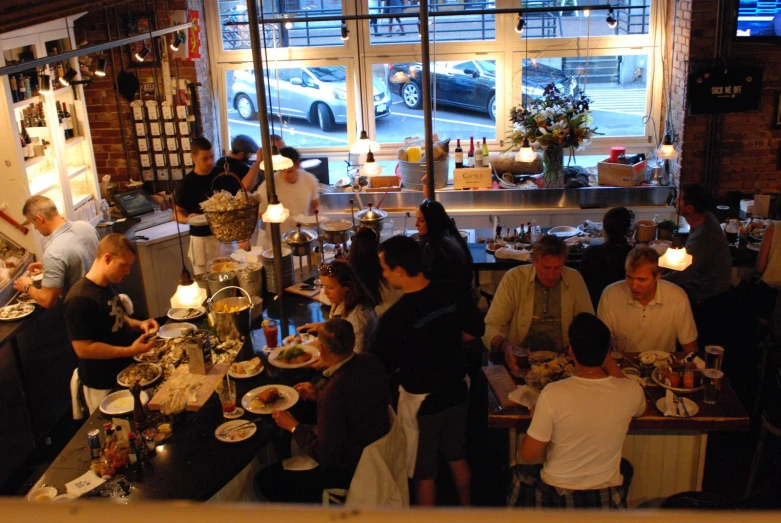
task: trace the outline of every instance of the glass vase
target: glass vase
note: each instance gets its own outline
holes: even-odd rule
[[[545,188],[554,188],[562,186],[563,178],[563,147],[555,146],[548,146],[543,152],[543,177]]]

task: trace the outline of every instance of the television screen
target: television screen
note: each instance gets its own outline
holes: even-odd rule
[[[781,0],[740,0],[737,10],[735,39],[739,41],[754,41],[781,42]]]

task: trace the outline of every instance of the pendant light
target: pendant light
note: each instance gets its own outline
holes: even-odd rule
[[[528,138],[525,138],[522,146],[517,154],[516,153],[515,159],[516,161],[526,163],[531,163],[537,160],[537,154],[530,145]]]
[[[354,154],[363,155],[367,154],[371,152],[375,152],[379,151],[380,147],[379,143],[376,142],[369,139],[367,131],[362,130],[360,134],[360,138],[352,145],[350,149],[350,153]]]
[[[369,139],[368,134],[365,128],[368,116],[365,112],[365,105],[363,84],[364,82],[362,64],[363,56],[361,52],[361,42],[362,38],[359,31],[357,42],[358,48],[358,71],[360,108],[362,124],[363,128],[360,133],[359,138],[356,142],[351,145],[349,152],[360,156],[379,151],[381,146],[378,143]],[[356,0],[355,5],[355,12],[358,13],[358,2]]]
[[[617,24],[617,20],[615,17],[614,11],[611,5],[609,8],[608,14],[606,18],[606,22],[608,26],[612,29],[616,28]]]
[[[678,158],[678,153],[675,148],[671,138],[671,134],[667,133],[664,138],[663,141],[658,150],[657,157],[662,160],[674,160]]]
[[[537,153],[533,150],[527,137],[525,136],[522,146],[514,159],[519,162],[531,163],[537,160]],[[522,84],[521,86],[522,100],[523,98],[524,80],[526,76],[526,64],[522,63],[523,70],[522,71]],[[523,19],[521,14],[519,14],[519,20],[518,25],[515,31],[521,33],[523,29]],[[525,52],[524,59],[527,60],[528,52],[528,34],[524,36],[525,44]],[[528,109],[528,95],[526,98],[526,109]],[[519,32],[518,28],[522,29]]]
[[[376,176],[382,172],[382,168],[375,160],[373,152],[369,151],[367,154],[366,160],[360,171],[361,175],[368,176]]]
[[[279,201],[277,196],[275,194],[266,211],[262,215],[261,217],[264,223],[282,223],[287,220],[290,214],[289,210],[284,207]]]
[[[186,267],[180,227],[178,220],[174,220],[176,224],[177,234],[180,250],[180,254],[182,262],[182,269],[176,291],[170,299],[171,308],[195,308],[200,306],[207,299],[207,293],[205,288],[203,288],[194,281],[189,271]]]
[[[278,171],[288,169],[293,167],[295,165],[291,159],[281,155],[278,150],[276,145],[272,145],[272,171]],[[261,169],[266,171],[265,164],[261,161]]]

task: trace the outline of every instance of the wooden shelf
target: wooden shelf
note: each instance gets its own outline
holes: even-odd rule
[[[40,95],[36,96],[33,96],[24,100],[13,103],[13,108],[18,109],[27,108],[31,102],[32,103],[36,104],[41,101],[42,101]]]
[[[59,187],[58,183],[59,179],[56,172],[52,171],[44,175],[37,175],[35,180],[29,184],[31,195],[40,195],[48,191],[54,187]],[[46,180],[40,181],[42,178],[46,178]]]
[[[79,167],[69,167],[68,170],[68,178],[71,179],[83,173],[89,169],[89,165],[83,165]]]
[[[66,140],[66,148],[69,148],[80,143],[84,140],[84,136],[78,136],[73,138]]]
[[[73,208],[76,209],[88,201],[93,198],[93,194],[81,195],[74,194],[73,197],[74,199],[73,204]]]
[[[37,156],[30,160],[26,160],[25,163],[26,168],[29,168],[34,166],[46,160],[47,160],[47,155],[42,155],[44,156]]]

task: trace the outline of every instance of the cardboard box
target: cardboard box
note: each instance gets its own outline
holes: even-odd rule
[[[397,192],[402,190],[401,183],[398,177],[394,175],[368,177],[369,183],[368,187],[366,188],[366,192]]]
[[[754,216],[763,217],[768,217],[770,213],[770,206],[772,195],[768,194],[755,194],[754,199],[754,203],[753,212]]]
[[[646,161],[644,160],[635,164],[619,164],[609,162],[609,158],[598,163],[598,177],[599,185],[606,185],[624,187],[632,187],[638,185],[647,179],[647,170]]]
[[[492,169],[489,167],[482,167],[480,168],[460,168],[454,169],[453,173],[454,189],[467,189],[492,188]]]

